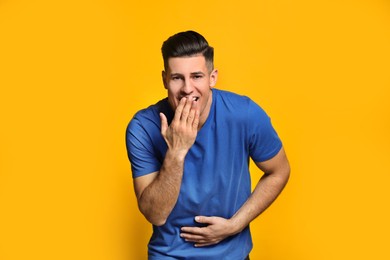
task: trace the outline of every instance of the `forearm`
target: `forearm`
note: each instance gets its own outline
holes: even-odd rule
[[[163,164],[159,172],[154,172],[143,178],[135,181],[135,188],[137,195],[138,202],[140,210],[149,221],[155,225],[163,225],[166,221],[177,201],[179,194],[182,180],[184,164],[184,160],[189,150],[194,143],[197,135],[199,120],[199,112],[196,101],[189,100],[186,98],[182,98],[175,111],[175,115],[169,127],[166,116],[160,112],[161,126],[161,133],[168,147]]]
[[[240,209],[236,213],[230,220],[232,222],[233,232],[235,234],[240,232],[249,225],[249,223],[266,210],[275,200],[281,192],[285,186],[288,180],[289,176],[289,169],[283,169],[285,171],[271,174],[265,174],[260,180],[256,186],[252,194]]]
[[[268,208],[280,193],[288,180],[289,172],[285,172],[279,172],[275,175],[271,174],[265,174],[258,183],[254,191],[248,199],[232,218],[228,219],[214,216],[209,217],[205,216],[196,216],[195,221],[206,225],[206,227],[181,227],[181,237],[188,242],[192,242],[197,247],[207,246],[219,243],[219,242],[228,237],[241,232],[254,219]]]
[[[184,162],[184,156],[178,154],[169,150],[168,150],[162,166],[154,181],[144,189],[138,200],[140,210],[151,223],[158,226],[163,225],[171,212],[176,203],[180,190],[183,172]]]

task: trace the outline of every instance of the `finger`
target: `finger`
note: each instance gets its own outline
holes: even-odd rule
[[[216,240],[213,239],[209,239],[202,236],[195,236],[194,235],[187,237],[181,236],[186,242],[193,243],[199,245],[211,244],[216,243]]]
[[[192,106],[192,101],[188,99],[187,98],[183,108],[181,115],[181,121],[183,122],[187,122],[187,119],[190,113],[190,110]]]
[[[196,235],[185,233],[181,233],[180,236],[181,237],[184,239],[186,240],[184,241],[191,242],[201,242],[205,240],[205,237],[204,236]]]
[[[182,232],[187,234],[198,235],[202,236],[204,233],[202,229],[204,228],[194,227],[182,227],[181,230]]]
[[[214,218],[212,217],[200,216],[196,216],[195,219],[196,222],[206,224],[210,224],[214,223]]]
[[[195,112],[195,116],[193,121],[192,124],[193,130],[198,130],[200,118],[200,113],[197,109]]]
[[[199,120],[199,111],[197,103],[197,101],[192,101],[192,105],[188,116],[187,123],[193,126],[194,126],[194,122],[195,123],[197,127]]]
[[[166,116],[162,113],[160,113],[161,127],[161,132],[163,136],[164,136],[168,128],[168,124]]]
[[[179,121],[182,115],[182,113],[184,106],[186,103],[187,98],[183,97],[185,98],[181,98],[180,102],[179,100],[179,105],[177,107],[175,111],[175,114],[173,120],[175,121]]]
[[[195,120],[196,110],[192,108],[189,113],[187,120],[187,124],[192,126],[193,124],[194,118]]]

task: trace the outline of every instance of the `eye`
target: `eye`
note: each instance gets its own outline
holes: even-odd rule
[[[199,79],[203,78],[203,75],[194,75],[193,78],[195,79]]]

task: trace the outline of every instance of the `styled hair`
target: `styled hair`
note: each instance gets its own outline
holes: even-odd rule
[[[195,56],[200,54],[205,57],[207,67],[210,72],[214,69],[213,61],[214,59],[214,51],[213,47],[209,46],[207,40],[200,34],[194,31],[187,31],[183,32],[180,32],[168,38],[163,44],[161,49],[164,62],[164,67],[166,71],[168,67],[168,59],[174,57],[186,57]]]

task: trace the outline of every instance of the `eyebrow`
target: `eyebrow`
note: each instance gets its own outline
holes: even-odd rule
[[[192,72],[191,75],[204,75],[206,74],[201,71],[196,71],[198,72]]]
[[[205,73],[201,71],[197,71],[195,72],[191,72],[190,75],[203,75],[204,77]],[[171,73],[170,76],[171,77],[177,76],[181,77],[184,75],[180,73]]]
[[[177,76],[182,76],[182,74],[178,73],[170,73],[169,75],[170,77]]]

